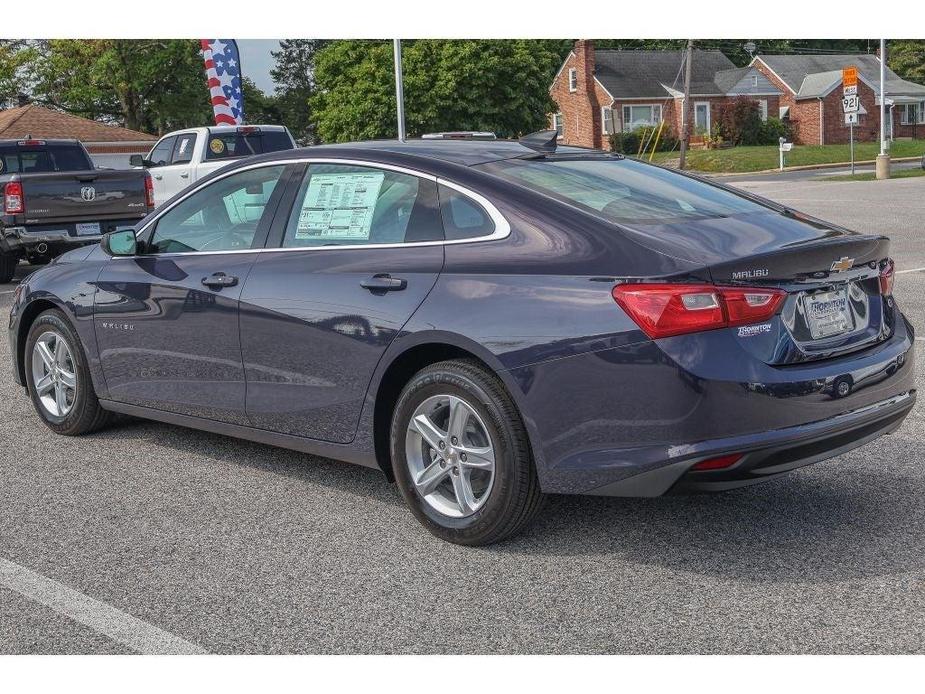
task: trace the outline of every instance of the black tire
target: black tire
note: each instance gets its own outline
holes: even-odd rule
[[[496,543],[517,534],[530,524],[542,506],[543,499],[526,431],[519,412],[500,380],[476,361],[460,359],[436,363],[421,370],[411,378],[400,395],[393,414],[390,436],[390,445],[394,474],[402,495],[415,516],[431,533],[444,540],[461,545],[480,546]],[[467,517],[453,517],[442,513],[425,500],[414,484],[406,453],[406,437],[409,424],[416,409],[431,397],[445,395],[459,397],[477,414],[494,450],[495,469],[493,481],[481,506]],[[425,449],[435,454],[435,450],[425,445]]]
[[[14,277],[19,261],[18,257],[11,255],[0,253],[0,284],[9,283]]]
[[[111,418],[111,413],[101,408],[95,392],[89,371],[85,352],[78,336],[63,313],[59,310],[51,309],[40,314],[31,326],[26,341],[24,358],[26,377],[30,397],[37,412],[45,425],[58,434],[68,436],[77,436],[93,432],[105,426]],[[33,360],[35,344],[46,333],[54,333],[56,338],[63,339],[69,349],[73,366],[73,372],[76,377],[76,387],[70,410],[63,416],[56,416],[43,405],[37,392],[33,371]]]

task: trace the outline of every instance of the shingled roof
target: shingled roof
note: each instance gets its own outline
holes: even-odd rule
[[[145,133],[103,123],[32,104],[0,111],[0,139],[12,139],[28,137],[77,139],[83,142],[102,143],[141,142],[155,141],[156,137]]]
[[[683,89],[684,74],[681,69],[684,51],[674,51],[597,50],[595,54],[595,77],[615,99],[643,97],[665,98],[673,95],[671,90],[679,91]],[[691,95],[698,96],[723,94],[727,91],[718,85],[716,79],[717,73],[736,69],[734,65],[721,51],[694,50],[692,62]]]
[[[841,83],[841,72],[844,67],[856,66],[861,78],[870,85],[879,88],[880,60],[876,55],[865,54],[809,55],[800,54],[778,55],[759,55],[755,60],[761,60],[795,93],[798,99],[824,96]],[[885,89],[887,96],[916,96],[925,99],[925,86],[902,79],[894,72],[887,67]]]

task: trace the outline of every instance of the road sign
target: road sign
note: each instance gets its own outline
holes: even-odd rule
[[[858,95],[848,95],[843,97],[843,109],[845,113],[855,113],[859,111],[860,102]]]
[[[857,84],[852,86],[847,86],[843,87],[843,96],[850,96],[857,95]]]
[[[844,115],[846,125],[857,125],[859,122],[859,112],[846,112]]]
[[[857,86],[858,79],[857,68],[854,66],[844,67],[842,71],[842,81],[843,87]]]

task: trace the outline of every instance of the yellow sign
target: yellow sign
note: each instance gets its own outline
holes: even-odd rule
[[[842,81],[843,87],[848,87],[857,86],[858,78],[856,66],[851,66],[843,69],[842,73],[843,75]]]
[[[211,140],[210,144],[210,148],[213,153],[218,155],[223,153],[225,149],[225,143],[220,139],[216,138]]]

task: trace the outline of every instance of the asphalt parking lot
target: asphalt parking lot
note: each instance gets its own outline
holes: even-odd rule
[[[219,653],[741,653],[925,653],[925,418],[920,404],[898,432],[860,449],[759,486],[718,495],[641,500],[552,497],[537,524],[524,537],[483,550],[448,545],[426,534],[405,509],[397,491],[373,470],[166,425],[130,420],[82,440],[56,437],[40,424],[23,392],[6,376],[0,379],[0,653],[214,652]],[[899,271],[895,292],[902,307],[921,331],[925,322],[925,177],[879,182],[788,181],[761,175],[735,184],[858,230],[890,234]],[[0,286],[0,312],[9,307],[13,285]],[[918,382],[922,384],[924,341],[917,340]],[[0,364],[10,364],[6,338],[0,341]]]

